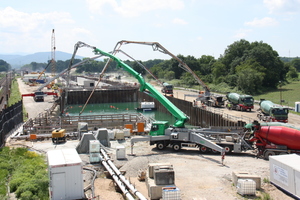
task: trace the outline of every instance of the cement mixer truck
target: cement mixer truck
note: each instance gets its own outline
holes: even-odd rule
[[[235,93],[229,93],[226,95],[227,99],[226,108],[231,110],[248,111],[252,111],[250,110],[254,108],[254,100],[252,96],[248,95],[242,95]]]
[[[277,105],[270,101],[269,100],[261,99],[260,104],[259,102],[260,109],[259,107],[257,116],[259,120],[269,122],[280,122],[287,123],[288,121],[288,117],[289,109],[280,105]]]
[[[251,129],[251,135],[247,143],[254,144],[257,151],[257,157],[262,157],[268,160],[269,156],[286,154],[293,153],[300,153],[300,129],[293,126],[289,124],[279,122],[259,123],[256,121],[251,124],[248,124],[244,127],[249,130]]]

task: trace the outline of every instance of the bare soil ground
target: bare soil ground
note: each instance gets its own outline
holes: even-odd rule
[[[160,152],[154,146],[150,146],[147,142],[141,142],[135,143],[133,150],[134,155],[129,155],[131,152],[130,138],[123,141],[112,141],[112,148],[106,150],[110,153],[114,163],[121,171],[127,171],[125,175],[145,197],[149,199],[145,182],[139,182],[137,178],[139,169],[146,170],[149,163],[164,163],[168,162],[173,165],[175,172],[175,184],[180,190],[182,200],[210,200],[221,199],[225,200],[240,199],[255,199],[260,197],[262,193],[267,193],[274,200],[289,200],[294,199],[271,184],[266,183],[262,180],[269,180],[269,162],[262,159],[258,159],[250,152],[238,154],[226,155],[224,165],[221,164],[221,156],[218,154],[200,154],[196,149],[189,149],[178,152],[173,152],[170,148]],[[124,199],[122,195],[117,192],[111,179],[104,177],[103,172],[104,170],[100,164],[90,164],[88,155],[82,154],[81,156],[85,166],[98,169],[98,174],[94,184],[95,190],[95,196],[105,200],[113,200]],[[232,172],[247,172],[247,173],[260,176],[262,181],[262,189],[256,193],[256,196],[250,196],[244,197],[238,194],[235,186],[232,181]],[[13,146],[20,145],[25,145],[37,150],[47,151],[52,149],[65,148],[75,148],[79,141],[68,141],[64,144],[58,145],[53,145],[51,141],[18,141],[8,139],[7,145]],[[33,98],[25,97],[30,99],[23,102],[30,118],[36,116],[37,109],[44,110],[51,107],[52,98],[46,99],[44,103],[28,102]],[[126,148],[127,159],[123,160],[115,160],[116,145],[124,145]],[[220,109],[225,113],[238,116],[244,115],[255,119],[256,115],[255,111],[250,112],[230,111],[224,109]],[[300,124],[300,117],[289,114],[290,123],[296,125]],[[179,90],[175,92],[174,97],[181,98],[188,92]],[[90,177],[85,180],[85,185],[89,185]],[[89,172],[84,171],[84,174],[89,174]],[[194,98],[189,98],[191,102]]]

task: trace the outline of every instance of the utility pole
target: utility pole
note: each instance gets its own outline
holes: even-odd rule
[[[282,105],[282,87],[281,89],[282,85],[281,81],[279,81],[280,86],[279,84],[280,88],[280,105]]]

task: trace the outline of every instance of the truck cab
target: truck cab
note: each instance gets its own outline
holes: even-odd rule
[[[153,122],[151,127],[149,135],[152,136],[160,136],[165,135],[165,130],[169,128],[169,122],[167,121],[156,121],[154,122]]]
[[[44,99],[45,93],[40,91],[38,92],[36,92],[34,93],[34,97],[33,97],[36,102],[40,101],[43,102],[44,102]]]

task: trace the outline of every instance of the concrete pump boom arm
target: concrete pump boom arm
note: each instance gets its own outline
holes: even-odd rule
[[[179,58],[170,52],[158,42],[146,42],[134,41],[130,41],[122,40],[117,43],[114,49],[114,51],[118,51],[124,43],[125,44],[131,44],[129,43],[135,44],[139,44],[152,46],[153,50],[154,51],[158,51],[169,55],[173,58],[179,62],[179,67],[181,68],[192,75],[197,82],[204,88],[206,97],[207,96],[210,96],[210,89],[195,73],[190,69],[186,63],[185,63]]]
[[[116,62],[117,62],[118,66],[121,67],[133,76],[139,81],[140,85],[140,90],[141,92],[145,92],[150,96],[151,96],[156,99],[175,117],[176,121],[174,125],[172,126],[177,127],[184,127],[186,121],[188,121],[188,117],[179,109],[162,94],[155,89],[152,85],[146,82],[145,81],[141,75],[133,69],[118,58],[113,55],[109,53],[107,53],[95,47],[91,47],[94,49],[94,53],[96,54],[100,54],[108,57]],[[146,89],[147,90],[149,91],[147,93]]]

